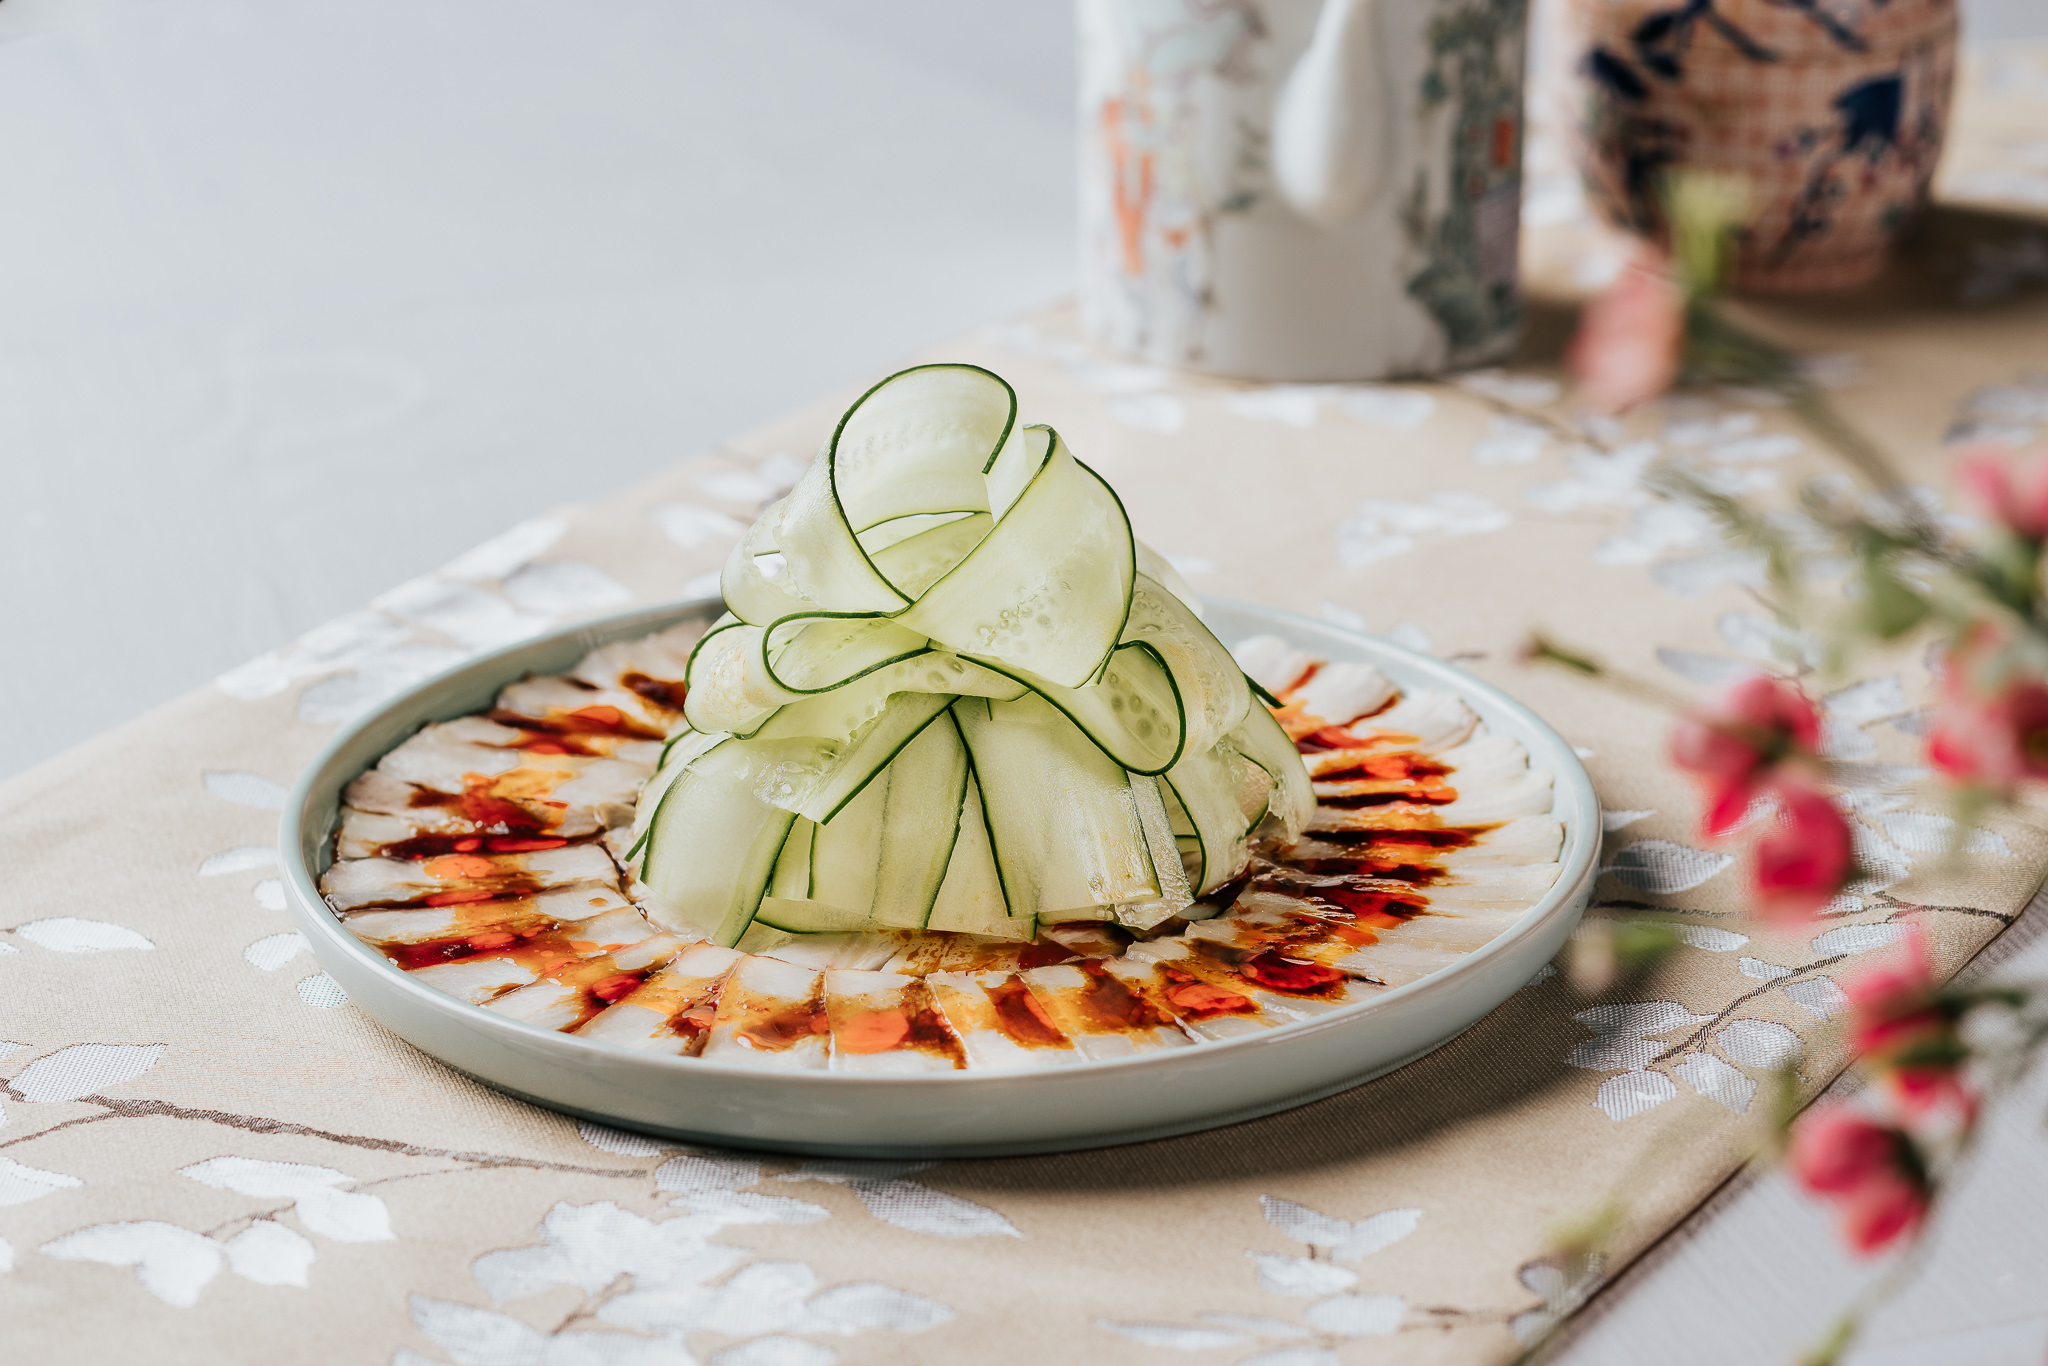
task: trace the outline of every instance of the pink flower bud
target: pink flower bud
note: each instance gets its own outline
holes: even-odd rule
[[[1844,1237],[1858,1254],[1870,1254],[1916,1231],[1926,1213],[1929,1196],[1922,1164],[1910,1137],[1900,1129],[1878,1124],[1840,1105],[1808,1113],[1795,1126],[1787,1159],[1792,1176],[1808,1190],[1836,1202],[1841,1208]]]
[[[1670,752],[1673,763],[1700,776],[1709,806],[1702,827],[1709,838],[1719,837],[1734,827],[1765,784],[1773,767],[1788,757],[1810,753],[1819,743],[1821,724],[1817,709],[1795,684],[1775,676],[1761,675],[1739,681],[1707,705],[1679,719],[1670,736]]]
[[[1685,325],[1685,298],[1661,254],[1644,246],[1612,285],[1588,304],[1566,359],[1588,405],[1602,412],[1619,412],[1665,392],[1678,376]]]
[[[1959,483],[1985,511],[2018,535],[2033,541],[2048,539],[2048,449],[2012,456],[1997,448],[1979,447],[1963,453],[1957,475]]]
[[[1757,842],[1753,856],[1753,885],[1756,912],[1766,921],[1800,922],[1814,915],[1841,891],[1853,868],[1852,840],[1847,820],[1824,793],[1802,781],[1782,779],[1773,786],[1781,807],[1780,818],[1771,831]]]

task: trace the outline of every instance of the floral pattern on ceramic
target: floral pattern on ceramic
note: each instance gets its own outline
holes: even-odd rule
[[[1333,222],[1316,222],[1287,203],[1274,177],[1276,101],[1317,28],[1317,0],[1083,0],[1081,7],[1081,219],[1084,325],[1112,349],[1156,364],[1266,380],[1331,381],[1432,373],[1496,359],[1511,347],[1521,318],[1516,279],[1526,7],[1524,0],[1449,0],[1369,6],[1352,93],[1364,141],[1378,144],[1379,170],[1359,206]]]
[[[1956,14],[1953,0],[1852,0],[1823,6],[1816,0],[1571,0],[1570,15],[1581,89],[1581,160],[1590,198],[1609,221],[1635,232],[1659,231],[1658,185],[1666,172],[1679,167],[1740,176],[1749,182],[1754,201],[1735,267],[1737,289],[1756,292],[1812,291],[1856,285],[1879,273],[1898,234],[1925,199],[1945,137],[1956,56]]]

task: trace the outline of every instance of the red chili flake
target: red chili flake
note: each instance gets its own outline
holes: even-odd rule
[[[1184,1013],[1198,1018],[1211,1015],[1243,1012],[1253,1009],[1253,1004],[1248,997],[1200,981],[1184,981],[1169,987],[1166,992],[1167,999]]]
[[[607,1002],[616,1001],[633,991],[640,983],[641,979],[639,973],[623,972],[602,979],[592,985],[589,989],[593,995]]]
[[[467,941],[470,947],[478,951],[488,951],[506,947],[517,942],[520,936],[514,931],[491,931],[471,936]]]
[[[455,891],[433,894],[425,897],[425,905],[432,907],[466,904],[491,900],[495,894],[487,890]]]
[[[1238,971],[1248,979],[1273,989],[1287,991],[1308,991],[1326,987],[1343,979],[1345,974],[1338,970],[1320,965],[1286,958],[1271,950],[1246,959],[1238,965]]]

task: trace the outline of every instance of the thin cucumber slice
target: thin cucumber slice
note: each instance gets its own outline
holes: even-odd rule
[[[931,930],[1009,936],[1019,927],[1033,924],[1032,917],[1011,918],[994,858],[978,785],[971,775],[967,779],[956,839],[944,878],[925,927]]]
[[[771,505],[732,549],[721,573],[721,592],[730,612],[746,623],[763,626],[792,615],[820,609],[820,604],[807,596],[789,576],[787,560],[776,547],[775,529],[787,505],[787,498]]]
[[[811,847],[810,895],[817,901],[892,927],[919,928],[925,924],[945,873],[960,821],[968,760],[955,728],[942,720],[925,726],[864,789],[817,829]]]
[[[1288,839],[1297,837],[1315,810],[1315,798],[1307,769],[1298,749],[1272,714],[1263,706],[1252,707],[1241,725],[1229,736],[1231,744],[1274,779],[1270,814],[1278,818]]]
[[[1150,923],[1139,924],[1132,918],[1120,915],[1119,920],[1145,930],[1191,905],[1194,897],[1162,799],[1161,782],[1156,776],[1130,774],[1129,784],[1147,847],[1156,872],[1159,889],[1158,896],[1125,903],[1128,908],[1142,911],[1140,918]]]
[[[1045,454],[1031,478],[977,546],[898,617],[901,624],[959,652],[998,658],[1063,686],[1081,687],[1095,675],[1125,629],[1135,581],[1134,550],[1127,517],[1109,486],[1073,457],[1050,429],[1030,429],[1030,448],[1045,447]]]
[[[1254,702],[1236,660],[1182,599],[1156,581],[1141,575],[1133,589],[1131,610],[1121,637],[1125,643],[1145,643],[1155,650],[1173,680],[1185,714],[1184,754],[1200,753],[1241,724]]]
[[[971,513],[874,552],[871,557],[876,567],[897,589],[912,598],[920,596],[970,553],[993,526],[993,518],[985,513]],[[900,522],[922,519],[904,518]]]
[[[794,934],[818,934],[873,930],[883,928],[866,915],[807,899],[787,899],[772,896],[764,898],[755,918],[755,925]]]
[[[1246,836],[1265,811],[1273,780],[1262,768],[1241,756],[1226,740],[1177,764],[1163,779],[1173,800],[1168,811],[1178,808],[1193,842],[1199,862],[1192,876],[1196,895],[1205,895],[1241,873],[1250,855]]]
[[[1084,688],[1065,688],[990,656],[974,660],[992,671],[1011,676],[1060,710],[1110,757],[1125,769],[1148,776],[1163,773],[1180,758],[1186,733],[1183,706],[1173,679],[1157,651],[1148,643],[1132,643],[1113,650],[1100,681]]]
[[[813,838],[818,827],[812,822],[799,817],[791,826],[770,879],[767,898],[775,900],[808,901],[812,895],[811,862]]]
[[[894,518],[857,531],[857,540],[872,559],[893,547],[916,536],[966,517],[981,514],[966,510],[913,514]]]
[[[696,933],[723,947],[734,944],[752,922],[795,815],[764,802],[754,793],[765,760],[750,742],[727,738],[690,763],[662,796],[653,820],[641,877],[651,891],[650,919],[665,928]]]
[[[811,786],[798,796],[798,813],[821,824],[832,821],[914,738],[945,712],[953,698],[942,694],[906,692],[893,696],[883,714],[822,766]]]
[[[884,617],[818,613],[779,620],[756,637],[761,675],[789,696],[782,701],[832,690],[887,665],[915,657],[931,649],[926,639]]]
[[[953,707],[977,777],[1002,888],[1012,913],[1043,914],[1077,908],[1157,899],[1163,893],[1132,793],[1129,775],[1057,710],[1034,693],[1008,703],[964,698]]]
[[[927,924],[945,878],[960,829],[968,772],[967,752],[956,728],[943,715],[918,734],[885,770],[887,792],[874,885],[873,916],[880,924],[915,929]]]
[[[661,763],[656,772],[643,786],[637,800],[633,830],[635,838],[626,855],[629,860],[639,856],[647,844],[654,817],[666,792],[676,778],[696,759],[724,740],[725,736],[685,730],[670,739],[665,746]]]
[[[801,596],[842,611],[895,612],[911,603],[872,563],[855,532],[902,516],[986,507],[986,482],[979,478],[1015,429],[1015,398],[1007,383],[971,365],[921,366],[887,378],[856,402],[842,419],[826,449],[798,481],[773,524],[775,544],[784,556],[790,578]]]

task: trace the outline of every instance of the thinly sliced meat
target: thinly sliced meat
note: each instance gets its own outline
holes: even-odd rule
[[[839,969],[825,973],[825,1005],[831,1028],[831,1070],[850,1073],[906,1073],[955,1070],[967,1065],[962,1045],[933,1003],[929,986],[918,978],[880,972]]]
[[[980,1070],[1035,1070],[1080,1062],[1084,1056],[1052,1021],[1017,972],[987,971],[978,973],[940,971],[925,978],[937,1007],[963,1047],[969,1067]]]
[[[716,1013],[703,1050],[704,1057],[781,1070],[818,1070],[828,1065],[829,1021],[822,998],[823,974],[770,958],[750,956],[736,966],[718,996]]]
[[[363,942],[378,946],[423,943],[494,933],[517,933],[547,926],[582,922],[598,916],[620,912],[631,914],[651,933],[626,900],[610,889],[592,882],[551,889],[524,897],[510,897],[424,908],[361,910],[344,916],[343,926]]]
[[[625,947],[553,969],[535,982],[490,1000],[484,1008],[547,1029],[572,1030],[638,988],[649,975],[685,948],[688,942],[673,935],[655,934]]]
[[[461,853],[416,860],[377,858],[347,860],[334,864],[322,878],[321,889],[330,905],[341,912],[373,904],[401,904],[418,901],[441,905],[527,893],[584,881],[616,890],[616,867],[601,845],[583,844],[524,853],[501,854]]]
[[[1079,964],[1063,964],[1029,969],[1020,974],[1056,1028],[1068,1036],[1085,1057],[1092,1059],[1119,1057],[1187,1045],[1190,1040],[1175,1024],[1173,1015],[1145,993],[1106,971],[1099,961],[1089,960]]]
[[[700,1051],[715,1016],[715,997],[733,967],[745,957],[733,949],[707,944],[691,946],[617,1002],[574,1030],[577,1036],[641,1052],[690,1055]]]

